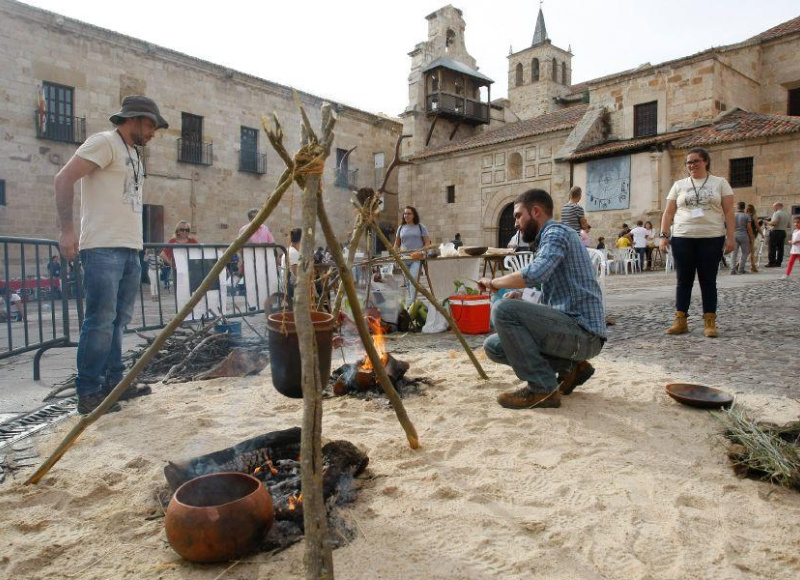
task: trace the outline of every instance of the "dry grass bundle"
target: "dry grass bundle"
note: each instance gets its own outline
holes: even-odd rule
[[[758,423],[747,416],[745,410],[736,405],[727,411],[722,411],[713,415],[724,425],[723,435],[732,443],[727,452],[737,474],[758,479],[767,480],[782,486],[800,491],[800,420],[782,426],[766,423]]]

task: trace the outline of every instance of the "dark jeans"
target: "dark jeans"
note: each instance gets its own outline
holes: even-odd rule
[[[574,319],[562,312],[546,305],[532,303],[518,299],[506,299],[496,302],[492,309],[492,322],[497,333],[489,336],[484,343],[485,352],[492,361],[511,366],[518,378],[528,382],[529,389],[538,393],[549,393],[557,388],[556,372],[566,372],[572,369],[575,363],[595,357],[601,351],[604,341],[578,325]]]
[[[716,281],[719,264],[723,253],[725,237],[705,238],[687,238],[673,236],[671,240],[672,251],[677,278],[676,299],[676,311],[688,312],[691,300],[691,296],[696,273],[700,285],[704,313],[716,313],[717,305],[717,292]]]
[[[101,391],[103,385],[116,385],[123,376],[124,366],[122,362],[122,337],[125,327],[131,320],[136,296],[140,286],[140,263],[137,250],[124,248],[96,248],[80,252],[86,301],[85,319],[81,329],[77,354],[77,370],[76,389],[79,396],[93,395]]]
[[[781,266],[784,255],[784,247],[786,236],[786,230],[772,230],[769,235],[768,265]]]
[[[647,252],[646,246],[641,248],[634,248],[637,255],[639,264],[640,271],[644,271]]]

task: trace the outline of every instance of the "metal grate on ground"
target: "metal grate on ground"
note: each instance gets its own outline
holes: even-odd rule
[[[40,431],[45,428],[77,413],[77,396],[72,396],[51,404],[46,405],[21,417],[0,424],[0,451],[10,447],[15,443]]]

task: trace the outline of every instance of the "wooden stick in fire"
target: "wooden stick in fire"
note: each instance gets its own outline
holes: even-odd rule
[[[313,301],[311,289],[314,275],[315,230],[318,204],[321,200],[320,181],[333,139],[333,129],[336,120],[329,103],[323,104],[321,112],[322,124],[322,139],[318,141],[295,92],[295,98],[303,119],[303,145],[297,155],[308,159],[308,170],[303,174],[295,174],[305,182],[302,199],[302,235],[294,308],[294,312],[301,362],[301,380],[303,396],[303,419],[301,441],[301,471],[303,495],[303,515],[306,545],[305,554],[306,577],[310,579],[333,578],[334,574],[332,552],[328,539],[328,524],[323,489],[323,469],[321,445],[322,419],[322,395],[323,387],[319,370],[317,344],[311,316]]]
[[[287,163],[287,168],[281,176],[275,189],[253,220],[220,257],[199,286],[180,310],[160,333],[122,380],[93,412],[83,417],[64,438],[55,450],[33,474],[26,480],[25,484],[37,484],[71,447],[80,435],[112,406],[147,366],[168,339],[192,311],[212,285],[216,283],[219,275],[231,259],[251,237],[277,206],[286,190],[291,186],[294,178],[294,163],[283,146],[283,132],[276,116],[274,116],[275,126],[274,132],[268,125],[268,121],[265,116],[262,121],[270,141]]]

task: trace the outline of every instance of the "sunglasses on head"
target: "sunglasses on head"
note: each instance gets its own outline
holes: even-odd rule
[[[175,231],[178,233],[189,233],[190,231],[190,229],[188,228],[182,228]]]

